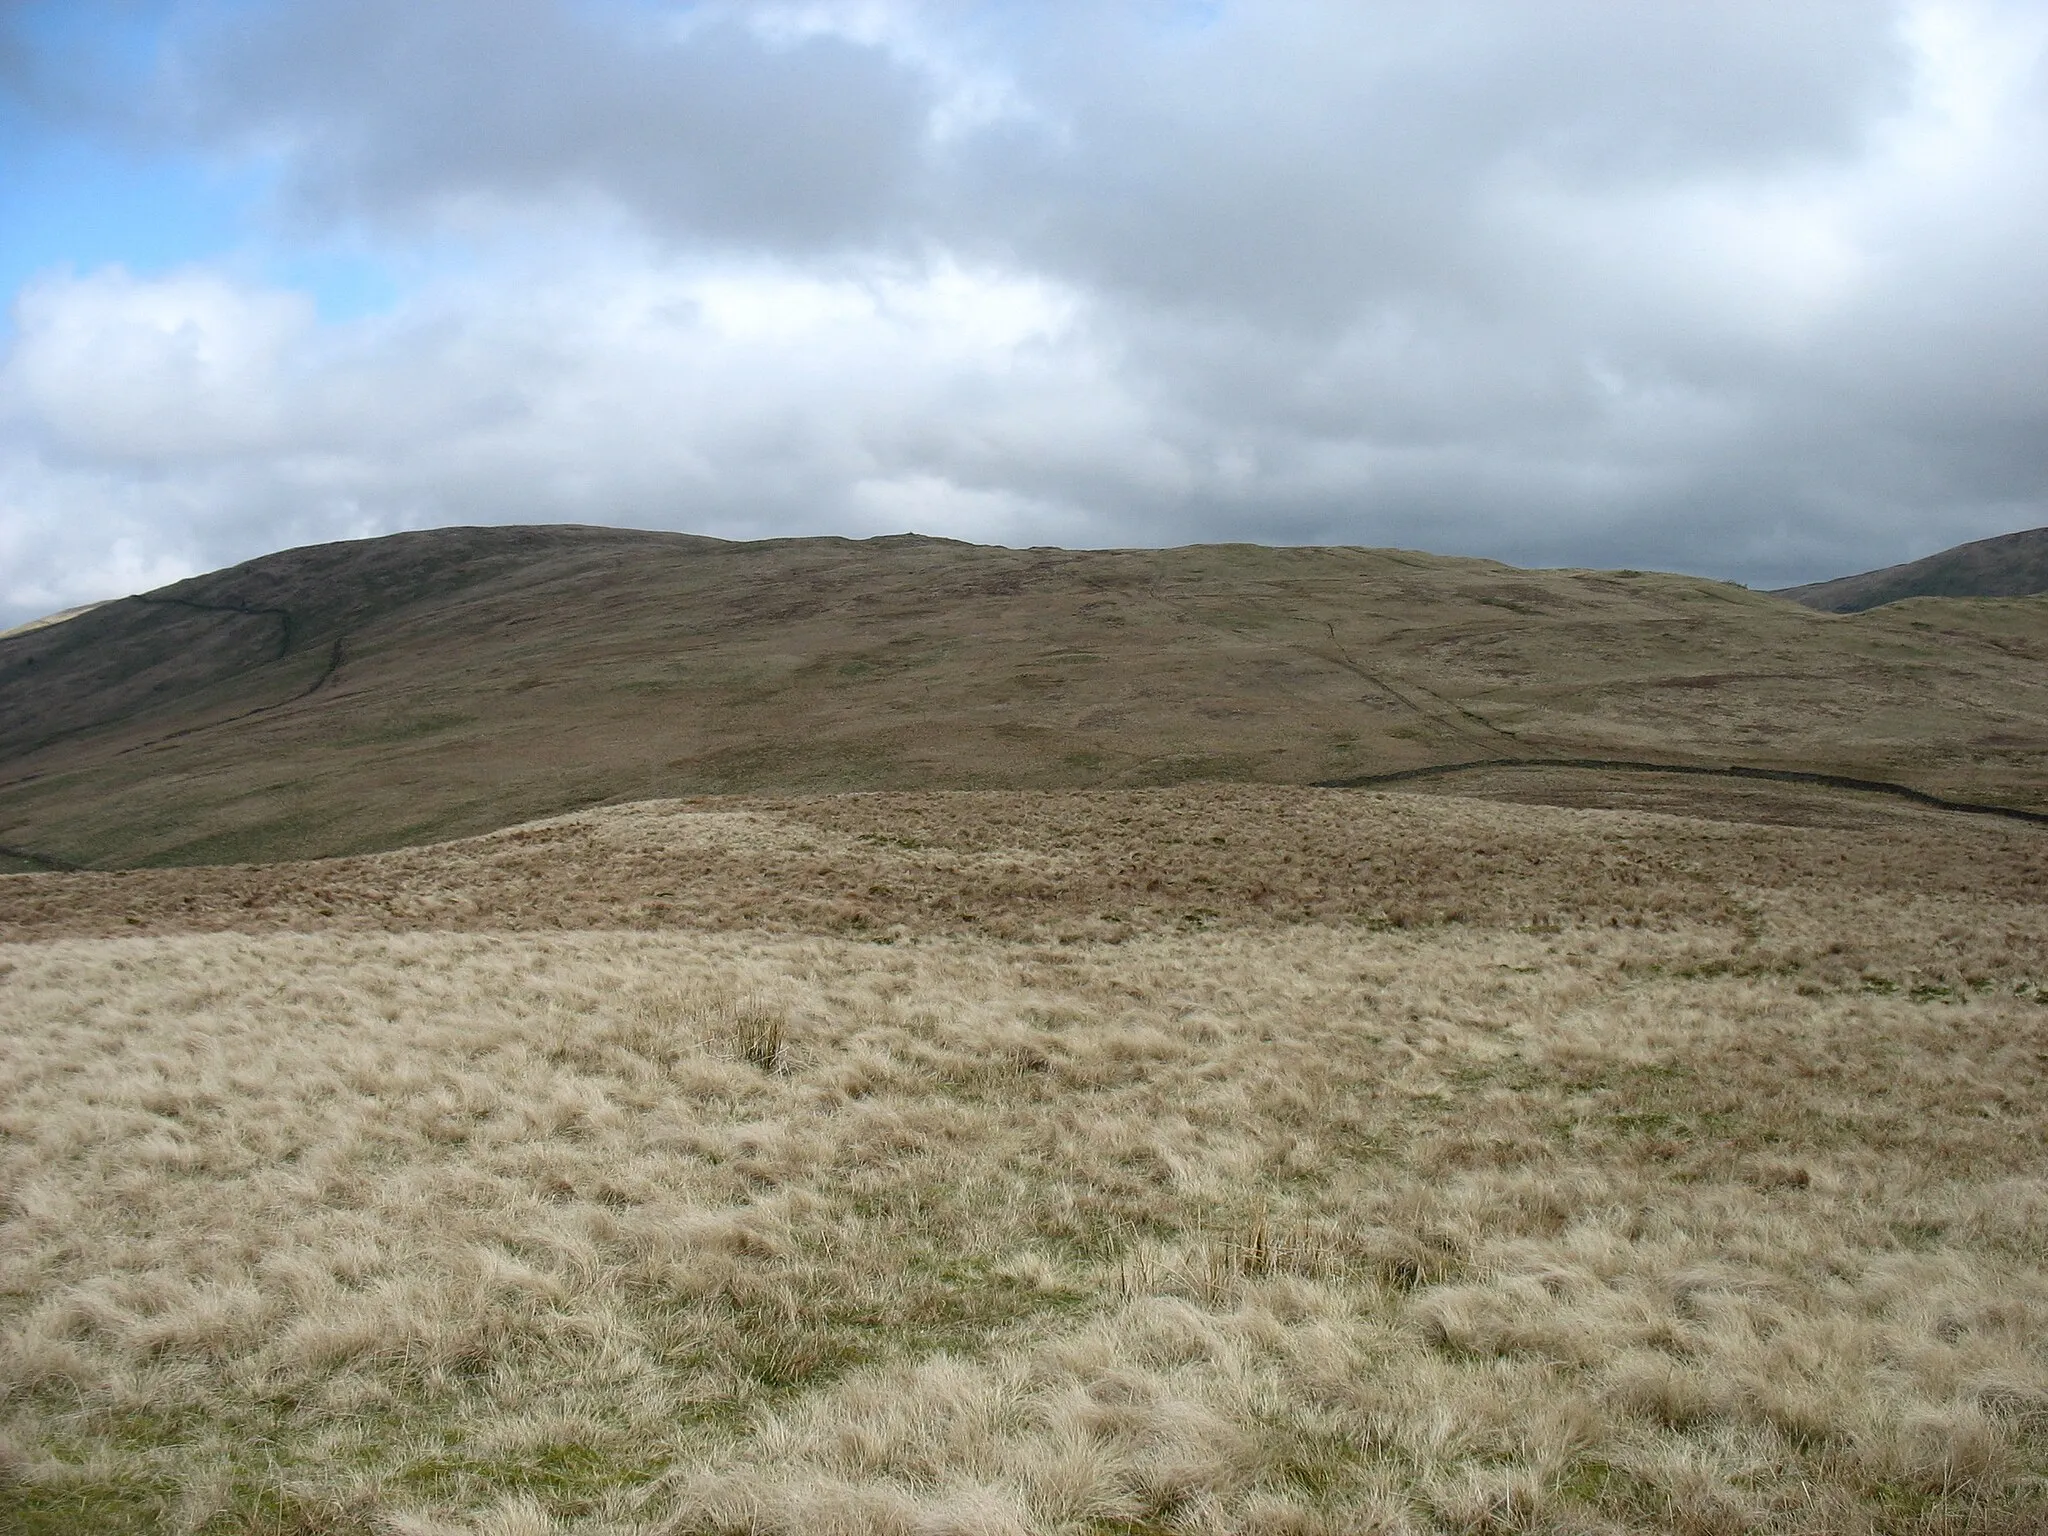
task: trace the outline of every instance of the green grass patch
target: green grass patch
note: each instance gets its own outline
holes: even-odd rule
[[[27,1481],[0,1481],[0,1530],[11,1536],[132,1536],[153,1536],[165,1528],[170,1494],[164,1487],[146,1482],[119,1481],[56,1485]]]
[[[341,748],[398,744],[422,739],[475,722],[478,717],[472,714],[457,712],[443,712],[418,716],[392,719],[372,725],[335,739],[331,745]]]
[[[304,856],[331,824],[331,818],[303,809],[263,819],[194,838],[157,851],[136,862],[138,867],[160,867],[259,863]]]
[[[482,1498],[524,1493],[541,1500],[560,1515],[582,1512],[604,1494],[621,1487],[642,1485],[663,1470],[659,1462],[624,1459],[610,1449],[574,1442],[538,1446],[514,1456],[472,1457],[452,1448],[445,1453],[422,1456],[405,1464],[394,1481],[429,1497],[465,1503]]]

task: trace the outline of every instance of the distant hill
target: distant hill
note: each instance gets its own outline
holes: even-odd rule
[[[33,619],[0,631],[0,640],[54,624],[61,623],[84,613],[99,605],[98,603],[88,603]]]
[[[2022,597],[2048,592],[2048,527],[1962,544],[1917,561],[1822,582],[1780,590],[1776,594],[1815,609],[1841,613],[1862,612],[1881,605],[1912,597]]]
[[[0,639],[0,867],[228,862],[355,853],[466,835],[600,802],[713,793],[883,789],[1136,787],[1200,780],[1302,783],[1480,759],[1561,755],[1794,768],[1889,779],[1964,798],[2048,807],[2048,600],[1927,606],[1840,619],[1702,578],[1629,572],[1543,571],[1398,551],[1237,545],[1118,551],[1012,550],[915,537],[727,542],[678,534],[597,528],[455,528],[285,551]]]

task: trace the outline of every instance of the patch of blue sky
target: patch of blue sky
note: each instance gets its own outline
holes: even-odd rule
[[[1207,32],[1221,22],[1228,8],[1224,0],[1165,0],[1157,9],[1157,23],[1163,31],[1173,35]]]
[[[179,156],[149,156],[78,135],[38,133],[20,112],[0,102],[0,327],[11,327],[12,302],[26,284],[49,274],[85,274],[113,265],[143,278],[195,265],[224,266],[257,281],[305,292],[326,321],[344,321],[388,310],[398,302],[402,286],[392,265],[367,249],[339,243],[295,244],[277,238],[263,227],[276,180],[274,168],[257,161],[225,166]]]
[[[157,67],[167,27],[180,8],[177,0],[11,0],[0,23],[16,54],[29,60],[39,77],[58,80],[89,77],[104,85],[117,87],[137,85]]]
[[[187,153],[151,151],[117,104],[140,90],[158,65],[165,24],[175,7],[162,1],[16,0],[0,13],[0,66],[11,56],[15,68],[0,67],[0,340],[12,329],[13,299],[39,276],[88,273],[115,265],[143,278],[197,265],[223,266],[249,279],[304,292],[325,320],[342,321],[388,310],[401,294],[390,264],[348,243],[294,244],[264,226],[277,181],[277,168],[258,159],[224,164]]]
[[[407,287],[392,264],[365,250],[322,248],[272,252],[258,263],[261,278],[273,285],[303,293],[313,300],[319,317],[325,322],[340,323],[386,313],[397,306]]]
[[[332,243],[298,244],[278,241],[263,230],[262,211],[271,192],[272,175],[260,166],[226,170],[173,159],[141,161],[76,142],[44,143],[25,151],[16,142],[0,147],[0,336],[12,327],[12,302],[25,286],[44,276],[85,274],[115,265],[143,279],[192,266],[221,267],[252,281],[305,293],[325,321],[341,322],[388,311],[399,302],[405,286],[395,265],[366,248]]]
[[[201,259],[239,238],[255,187],[246,175],[222,172],[186,158],[150,153],[136,145],[122,107],[152,70],[160,43],[162,6],[24,1],[0,13],[0,48],[11,67],[0,73],[0,300],[11,300],[30,279],[55,271],[86,272],[115,263],[140,271],[162,270]]]
[[[0,106],[0,292],[12,297],[29,279],[54,270],[85,272],[116,263],[143,275],[206,260],[242,242],[248,229],[251,208],[267,191],[268,175],[254,170],[213,168],[185,158],[141,156],[75,136],[15,131],[20,114]]]

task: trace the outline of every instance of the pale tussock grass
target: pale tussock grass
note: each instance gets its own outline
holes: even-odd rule
[[[2038,1529],[2048,1428],[2048,1183],[2040,1174],[2046,1010],[2032,998],[2034,916],[1994,890],[1952,896],[1983,923],[1923,932],[1873,988],[1827,959],[1844,908],[1736,896],[1658,926],[1212,924],[1086,944],[935,935],[884,945],[821,935],[699,932],[221,934],[20,944],[5,950],[0,1045],[0,1412],[12,1513],[75,1509],[80,1528],[265,1531],[989,1532]]]

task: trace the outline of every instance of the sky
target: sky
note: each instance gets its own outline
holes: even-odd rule
[[[746,537],[917,532],[1006,545],[1153,546],[1228,540],[1397,546],[1532,564],[1675,569],[1771,587],[1908,560],[1960,541],[2048,523],[2048,7],[2039,0],[1714,0],[755,0],[0,0],[0,626],[303,543],[460,523],[589,522]]]

